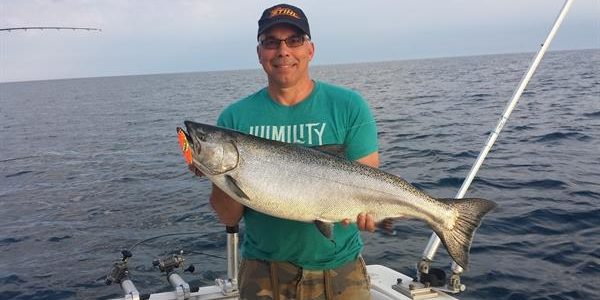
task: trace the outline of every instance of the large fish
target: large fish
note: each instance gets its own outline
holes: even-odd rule
[[[187,162],[202,171],[213,183],[238,202],[257,211],[281,218],[307,222],[314,222],[324,235],[330,237],[333,223],[346,219],[355,220],[359,213],[369,213],[378,221],[390,217],[411,217],[425,221],[438,235],[452,258],[463,268],[467,268],[469,251],[474,233],[484,215],[496,206],[493,201],[482,199],[437,199],[416,188],[401,178],[377,169],[319,150],[261,138],[226,129],[189,121],[185,121],[187,132],[178,127],[179,140]]]

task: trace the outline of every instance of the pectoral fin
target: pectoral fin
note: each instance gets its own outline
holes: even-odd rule
[[[228,187],[234,194],[240,198],[250,201],[250,198],[243,191],[239,186],[237,182],[234,178],[229,175],[225,175],[226,183]]]
[[[333,223],[320,220],[315,220],[314,223],[321,233],[328,239],[332,239],[333,237],[333,231],[334,225]]]

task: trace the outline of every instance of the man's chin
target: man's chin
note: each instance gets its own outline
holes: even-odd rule
[[[292,74],[284,74],[278,73],[271,77],[273,81],[274,82],[281,86],[286,86],[291,85],[295,82],[294,78],[295,77],[290,75]]]
[[[287,76],[290,74],[292,74],[298,71],[296,67],[294,66],[289,66],[285,67],[278,67],[273,70],[276,76]]]

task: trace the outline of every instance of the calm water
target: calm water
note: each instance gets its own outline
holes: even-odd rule
[[[265,85],[261,70],[65,80],[0,84],[0,299],[58,299],[107,298],[120,296],[120,287],[103,285],[113,262],[121,257],[119,251],[147,238],[167,233],[196,233],[152,240],[137,247],[130,262],[133,280],[142,293],[168,290],[168,283],[152,266],[152,259],[181,250],[224,255],[225,234],[208,205],[209,182],[190,175],[179,152],[175,130],[185,119],[213,123],[224,105]],[[462,277],[467,289],[460,299],[600,299],[600,50],[548,53],[467,195],[494,199],[500,207],[487,217],[475,238],[469,271]],[[315,67],[312,77],[358,89],[369,101],[379,123],[382,169],[404,178],[438,197],[454,196],[534,54],[503,55]],[[364,233],[366,261],[371,264],[383,264],[412,275],[431,232],[420,222],[409,221],[396,223],[397,236]],[[209,283],[226,272],[225,260],[192,252],[186,258],[198,270],[185,278],[193,284]],[[434,266],[446,267],[450,260],[441,247]]]

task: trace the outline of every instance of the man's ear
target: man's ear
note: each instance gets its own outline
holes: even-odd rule
[[[260,52],[260,48],[257,44],[256,48],[258,60],[260,64],[262,64]]]

